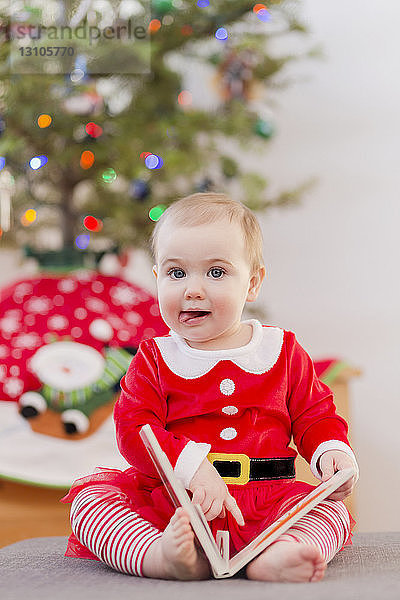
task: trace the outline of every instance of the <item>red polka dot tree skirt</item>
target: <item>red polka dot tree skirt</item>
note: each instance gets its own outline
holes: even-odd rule
[[[78,474],[86,474],[100,465],[120,467],[127,466],[116,448],[111,412],[119,386],[119,380],[125,371],[141,340],[168,333],[169,329],[161,318],[156,298],[138,286],[114,276],[107,276],[95,271],[82,270],[66,275],[42,274],[32,278],[18,281],[0,291],[0,401],[0,476],[51,487],[68,487]],[[76,420],[63,419],[71,410]],[[81,431],[79,421],[86,420]]]
[[[42,346],[57,341],[69,341],[89,346],[103,354],[106,346],[137,348],[141,340],[168,333],[168,329],[160,315],[157,300],[142,288],[116,277],[103,275],[95,271],[82,271],[66,276],[42,275],[14,283],[0,291],[0,400],[17,401],[22,393],[40,388],[41,382],[30,367],[30,359]]]

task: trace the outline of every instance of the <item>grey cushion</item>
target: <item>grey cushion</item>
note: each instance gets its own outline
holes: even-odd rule
[[[274,584],[250,581],[243,579],[210,580],[199,582],[183,582],[138,578],[117,573],[99,562],[87,560],[67,558],[63,556],[67,539],[62,537],[36,538],[22,541],[0,549],[0,600],[77,600],[81,599],[90,600],[200,600],[213,596],[220,600],[265,600],[272,598],[282,600],[398,600],[400,596],[400,532],[394,533],[372,533],[356,534],[353,539],[353,546],[345,548],[330,563],[323,581],[316,583],[292,584]]]

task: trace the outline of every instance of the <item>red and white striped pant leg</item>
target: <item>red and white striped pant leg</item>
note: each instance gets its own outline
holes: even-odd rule
[[[144,556],[151,545],[161,537],[162,533],[130,508],[127,497],[117,488],[101,486],[88,486],[79,492],[72,502],[70,515],[72,530],[81,543],[103,562],[115,570],[132,575],[143,576],[142,569]]]
[[[284,534],[280,537],[278,541],[295,541],[311,545],[317,546],[320,550],[326,562],[330,561],[343,546],[349,537],[351,528],[349,514],[343,502],[330,500],[324,500],[303,517]]]

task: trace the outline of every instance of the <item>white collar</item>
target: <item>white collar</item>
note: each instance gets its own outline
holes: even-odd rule
[[[197,378],[207,373],[221,360],[229,360],[248,373],[261,374],[271,369],[276,362],[280,354],[283,341],[283,329],[276,327],[265,327],[256,319],[242,321],[252,326],[253,334],[249,343],[237,348],[217,350],[203,350],[190,347],[181,335],[171,329],[168,336],[153,338],[157,345],[165,362],[171,371],[177,375],[186,379],[192,379]]]

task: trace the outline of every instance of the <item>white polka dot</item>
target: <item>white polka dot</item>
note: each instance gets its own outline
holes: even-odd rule
[[[225,379],[221,381],[220,386],[220,391],[225,395],[232,395],[235,389],[235,386],[234,382],[230,379]]]
[[[152,328],[146,328],[143,333],[143,339],[153,338],[156,334],[156,331]]]
[[[13,358],[18,359],[20,359],[22,356],[22,351],[18,349],[14,349],[11,354]]]
[[[24,282],[22,283],[17,285],[15,289],[16,294],[22,296],[28,295],[33,293],[33,287],[30,283]]]
[[[35,316],[31,314],[27,314],[24,318],[25,323],[29,326],[31,326],[35,324]]]
[[[5,393],[12,398],[16,398],[22,394],[24,388],[24,384],[22,380],[18,378],[14,377],[10,377],[5,380],[3,387]]]
[[[155,316],[159,316],[160,314],[159,308],[158,304],[154,304],[150,307],[149,311],[151,315]]]
[[[97,313],[104,314],[108,312],[109,308],[106,303],[101,300],[101,299],[94,297],[89,297],[85,299],[86,308],[91,311]]]
[[[57,286],[58,290],[64,294],[67,293],[72,293],[77,287],[77,282],[72,279],[61,279],[57,284]]]
[[[74,315],[77,319],[82,320],[84,320],[87,316],[87,310],[81,307],[79,308],[78,308],[74,311]]]
[[[228,415],[232,415],[237,413],[238,412],[238,408],[234,406],[226,406],[222,408],[222,412]]]
[[[227,427],[229,428],[224,428],[220,433],[220,437],[225,440],[229,440],[233,439],[237,436],[237,432],[235,428],[231,427]]]
[[[4,314],[4,315],[7,319],[8,317],[16,319],[21,319],[23,315],[23,311],[20,309],[8,309]]]
[[[6,358],[10,353],[10,352],[9,348],[5,345],[0,345],[0,358]],[[1,368],[1,364],[0,366]]]
[[[81,336],[82,334],[83,333],[81,328],[77,327],[73,327],[71,330],[71,335],[73,338],[77,338]]]
[[[62,315],[53,315],[48,319],[47,324],[47,326],[49,330],[57,330],[66,329],[69,325],[68,321],[66,317]]]
[[[91,286],[92,291],[95,293],[100,293],[104,291],[104,286],[102,282],[100,281],[94,281]]]
[[[89,332],[94,338],[102,341],[107,342],[113,337],[114,333],[113,329],[107,321],[103,319],[94,319],[89,326]]]
[[[16,365],[12,365],[9,370],[11,375],[17,377],[20,375],[20,370],[18,366]]]
[[[54,296],[53,300],[53,304],[56,306],[60,306],[64,305],[64,299],[62,295],[58,294]]]
[[[131,312],[125,312],[123,316],[127,323],[134,325],[139,326],[143,323],[143,319],[141,315],[133,311]]]
[[[117,334],[118,339],[119,339],[123,342],[125,342],[129,340],[130,338],[130,333],[126,330],[120,330]]]

